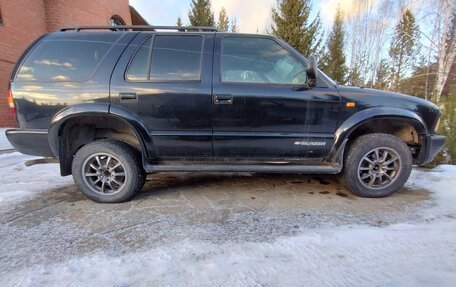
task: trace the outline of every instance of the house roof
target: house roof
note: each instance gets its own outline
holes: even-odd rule
[[[129,5],[130,10],[132,25],[149,25],[149,24],[139,13],[134,7],[130,6]]]

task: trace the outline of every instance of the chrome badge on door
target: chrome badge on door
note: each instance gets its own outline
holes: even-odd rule
[[[296,141],[295,140],[294,145],[309,146],[326,146],[326,142],[314,141]]]

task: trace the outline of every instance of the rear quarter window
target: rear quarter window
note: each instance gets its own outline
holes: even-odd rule
[[[83,81],[89,79],[92,74],[100,63],[115,41],[119,38],[120,34],[115,33],[111,36],[101,35],[94,33],[87,34],[76,38],[71,38],[71,35],[66,35],[62,37],[47,37],[36,46],[27,57],[21,66],[16,77],[16,81]]]

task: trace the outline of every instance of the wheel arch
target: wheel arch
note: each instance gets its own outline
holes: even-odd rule
[[[427,128],[421,116],[412,111],[399,108],[376,107],[366,109],[354,114],[344,121],[335,132],[335,140],[326,161],[338,163],[342,166],[343,159],[343,155],[349,140],[354,139],[361,129],[365,128],[368,126],[374,126],[371,132],[378,132],[384,129],[388,130],[392,127],[377,125],[375,124],[380,122],[391,123],[395,123],[397,127],[407,125],[415,130],[419,141],[422,141],[422,136],[428,133]],[[389,132],[384,133],[395,134]]]
[[[141,152],[143,158],[149,156],[149,151],[151,151],[153,146],[147,131],[144,125],[137,116],[130,112],[120,108],[112,109],[109,104],[82,104],[65,108],[55,115],[51,121],[48,133],[48,140],[51,150],[56,157],[59,158],[61,171],[62,176],[71,174],[71,167],[72,157],[81,146],[87,143],[83,141],[75,144],[71,151],[67,148],[68,144],[65,139],[70,128],[79,127],[84,127],[88,125],[95,125],[95,129],[103,121],[103,136],[108,138],[119,139],[118,136],[113,136],[113,134],[124,134],[122,140],[128,143]],[[97,138],[93,131],[82,129],[77,132],[82,133],[85,138]],[[109,134],[110,128],[116,132]]]

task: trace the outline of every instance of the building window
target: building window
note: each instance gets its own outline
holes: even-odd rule
[[[125,24],[121,17],[117,16],[112,16],[110,20],[110,25],[113,26],[120,26],[125,25]]]

